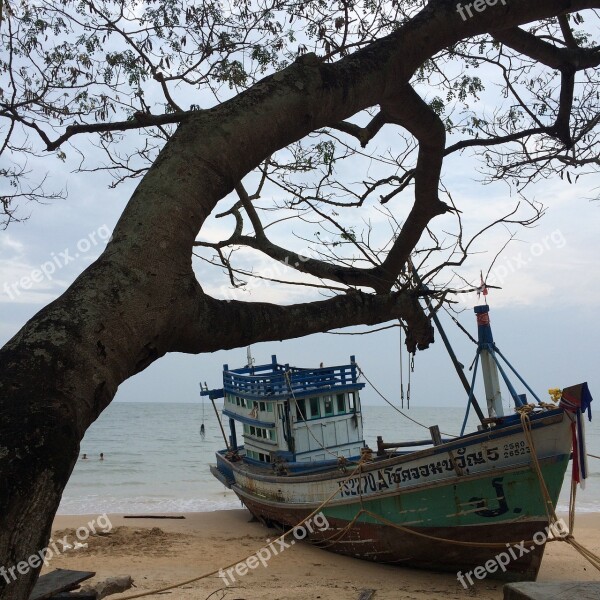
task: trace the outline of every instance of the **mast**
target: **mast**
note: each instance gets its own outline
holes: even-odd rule
[[[473,307],[476,315],[478,328],[478,351],[480,356],[489,417],[491,418],[504,416],[501,391],[500,388],[500,382],[494,343],[489,316],[489,305],[481,305]]]

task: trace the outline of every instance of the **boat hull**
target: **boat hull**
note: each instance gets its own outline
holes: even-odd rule
[[[470,436],[427,450],[375,461],[357,467],[349,466],[344,474],[339,471],[303,476],[280,476],[258,472],[241,462],[227,464],[231,487],[251,512],[265,524],[288,529],[319,508],[330,526],[323,531],[306,531],[308,540],[328,550],[363,559],[429,569],[468,573],[488,565],[488,569],[476,571],[490,577],[508,580],[535,580],[544,552],[548,523],[538,477],[531,467],[531,457],[519,424],[496,432]],[[552,502],[556,504],[570,455],[569,418],[562,411],[533,420],[534,445]],[[324,506],[319,506],[339,487],[340,493]],[[479,544],[498,544],[493,549]]]

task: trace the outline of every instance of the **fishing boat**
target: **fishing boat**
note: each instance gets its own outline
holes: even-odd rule
[[[472,382],[465,386],[468,392],[467,413],[460,436],[442,438],[438,426],[431,426],[429,439],[385,441],[379,436],[372,450],[364,441],[360,393],[365,385],[354,355],[346,365],[314,368],[299,368],[279,363],[274,355],[271,363],[234,369],[223,366],[223,388],[202,391],[213,400],[223,398],[222,418],[228,423],[227,447],[217,453],[212,475],[233,490],[254,517],[266,525],[288,530],[319,509],[326,518],[328,529],[307,531],[307,539],[327,550],[372,561],[463,573],[471,572],[497,557],[500,552],[511,550],[510,559],[489,576],[507,580],[535,580],[543,557],[551,513],[556,505],[572,450],[578,455],[578,473],[585,477],[582,412],[588,410],[591,399],[586,383],[554,393],[559,404],[543,403],[504,357],[493,340],[487,304],[475,307],[478,327],[478,341]],[[482,371],[488,413],[485,417],[474,396],[478,363]],[[517,412],[504,414],[500,380],[505,382]],[[464,432],[470,406],[476,410],[480,421],[477,431]],[[518,394],[507,373],[511,371],[537,402],[529,405],[526,394]]]

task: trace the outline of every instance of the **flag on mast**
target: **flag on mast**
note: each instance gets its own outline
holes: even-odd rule
[[[484,297],[488,295],[488,289],[485,283],[483,278],[482,271],[480,271],[480,285],[477,289],[478,297],[478,299],[482,293]]]

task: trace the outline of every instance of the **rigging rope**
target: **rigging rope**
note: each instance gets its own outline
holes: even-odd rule
[[[472,542],[442,538],[430,535],[402,526],[364,508],[362,497],[362,489],[359,487],[361,509],[351,522],[353,523],[357,520],[357,516],[363,513],[384,524],[404,532],[435,541],[448,543],[456,545],[489,548],[505,548],[510,545],[524,545],[536,544],[535,540],[523,542],[494,543]],[[520,417],[526,439],[529,446],[535,472],[539,481],[545,508],[550,525],[554,526],[558,520],[539,463],[531,430],[530,414],[532,406],[529,410],[519,410]],[[575,502],[576,482],[572,481],[571,496],[569,511],[569,517],[570,533],[565,537],[557,537],[549,538],[548,541],[565,541],[571,545],[596,568],[600,571],[600,557],[576,541],[572,534],[575,515]]]
[[[414,371],[414,353],[411,355],[409,352],[409,358],[408,377],[407,400],[407,409],[410,409],[410,401],[411,381],[411,375]]]
[[[247,560],[249,557],[254,556],[257,552],[252,552],[244,557],[217,569],[196,577],[158,589],[148,591],[122,597],[121,600],[130,600],[164,593],[164,592],[184,586],[217,574]],[[357,466],[344,480],[339,483],[338,488],[324,500],[318,507],[305,517],[296,525],[287,530],[277,538],[271,541],[271,545],[279,540],[284,540],[286,536],[292,534],[297,527],[300,527],[318,513],[338,494],[346,483],[358,472],[362,469],[362,457]]]
[[[399,339],[400,342],[399,347],[399,355],[400,377],[400,387],[401,407],[403,410],[404,406],[404,392],[403,369],[403,363],[402,340],[402,326],[400,326],[400,330]]]
[[[337,539],[332,541],[333,535],[325,540],[323,546],[331,545],[348,533],[361,514],[365,514],[386,525],[407,533],[424,538],[456,545],[486,548],[504,548],[510,545],[523,545],[524,542],[494,543],[472,542],[442,538],[426,534],[403,526],[393,522],[378,514],[372,512],[364,507],[362,488],[359,483],[360,503],[360,509],[351,521],[342,530]],[[553,504],[543,477],[533,438],[528,410],[519,411],[525,437],[529,446],[533,466],[539,482],[549,523],[554,526],[557,520]],[[572,482],[571,497],[569,511],[569,519],[570,533],[565,537],[555,537],[547,541],[565,541],[571,545],[587,560],[600,571],[600,557],[577,542],[572,535],[575,511],[575,490]],[[122,600],[131,600],[158,594],[187,585],[206,578],[233,567],[257,553],[253,552],[241,559],[207,573],[182,582],[158,589],[131,595],[124,596]],[[327,506],[344,486],[357,472],[361,474],[366,455],[363,455],[357,466],[322,503],[294,527],[290,528],[273,541],[283,540],[297,528],[301,526]],[[397,408],[381,395],[357,366],[359,371],[382,398],[395,409]],[[408,416],[407,418],[421,426],[426,427]],[[531,540],[524,543],[528,545],[535,540]]]
[[[429,431],[429,427],[423,424],[409,416],[403,412],[399,409],[384,396],[374,385],[368,378],[359,366],[357,364],[357,368],[359,372],[369,384],[371,387],[380,397],[382,399],[397,412],[407,419]],[[450,437],[457,437],[457,436],[443,432],[440,432],[444,435]]]
[[[445,311],[455,323],[467,336],[475,345],[478,345],[478,343],[475,339],[465,327],[454,317],[446,307],[445,305],[442,305]]]

